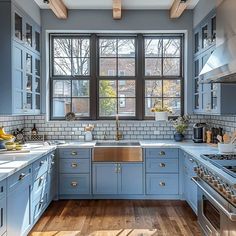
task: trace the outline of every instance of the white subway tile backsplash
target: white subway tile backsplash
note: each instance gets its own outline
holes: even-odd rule
[[[47,139],[77,140],[84,141],[84,128],[89,124],[93,124],[95,127],[93,131],[93,135],[95,139],[104,139],[104,133],[106,133],[106,140],[114,139],[116,128],[115,121],[76,121],[72,122],[58,121],[46,121],[46,118],[43,114],[38,116],[0,116],[0,126],[4,126],[7,132],[11,132],[17,128],[21,128],[25,127],[26,131],[30,132],[35,122],[40,134],[45,134]],[[124,139],[149,139],[153,140],[168,139],[173,139],[173,135],[175,131],[170,122],[142,121],[120,121],[119,127],[123,134]],[[236,129],[236,116],[213,116],[193,115],[191,118],[188,130],[186,131],[185,138],[188,139],[192,139],[192,127],[195,122],[205,122],[212,127],[217,127],[221,126],[226,132],[234,132]]]

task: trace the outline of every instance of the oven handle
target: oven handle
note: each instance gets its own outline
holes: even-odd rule
[[[197,177],[192,177],[191,179],[204,193],[212,202],[214,202],[217,207],[232,221],[236,221],[236,214],[233,213],[228,211],[225,207],[220,204],[211,194],[206,191],[206,190],[199,181],[199,178]]]

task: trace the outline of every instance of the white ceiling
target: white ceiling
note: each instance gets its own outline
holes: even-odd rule
[[[174,0],[122,0],[122,8],[125,9],[170,9],[171,6]],[[112,0],[62,0],[69,9],[112,9]],[[189,9],[193,9],[195,7],[199,0],[188,0],[188,7]],[[43,3],[43,0],[35,0],[35,1],[40,7],[41,8],[48,8],[47,4]]]

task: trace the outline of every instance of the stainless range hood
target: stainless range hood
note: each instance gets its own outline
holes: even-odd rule
[[[203,83],[211,83],[209,82],[218,83],[236,83],[236,0],[219,0],[217,4],[216,19],[217,19],[216,40],[216,49],[212,54],[203,68],[200,74],[200,81]]]

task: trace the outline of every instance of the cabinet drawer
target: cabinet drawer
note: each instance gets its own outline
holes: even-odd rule
[[[44,194],[46,190],[47,174],[46,172],[45,174],[44,174],[36,180],[34,181],[32,191],[32,197],[33,201],[37,198],[44,195]]]
[[[179,168],[178,165],[178,159],[167,159],[151,158],[147,158],[146,161],[146,172],[153,173],[178,173]]]
[[[178,194],[178,174],[147,174],[146,179],[146,188],[147,194],[168,195]]]
[[[173,159],[178,158],[178,149],[172,148],[147,148],[145,151],[146,157],[151,158],[168,158]]]
[[[45,156],[41,158],[37,161],[33,163],[33,179],[35,180],[39,178],[41,176],[46,172],[47,172],[48,168],[48,155]]]
[[[90,160],[88,159],[60,159],[60,173],[89,173],[90,171]]]
[[[66,194],[90,194],[90,179],[89,174],[60,174],[60,189],[59,191],[61,195]]]
[[[78,149],[60,149],[59,154],[60,158],[83,158],[81,159],[86,158],[90,158],[90,151],[91,153],[90,149],[82,148]]]
[[[43,196],[36,199],[32,204],[32,210],[33,222],[35,223],[40,216],[43,212],[47,205],[47,194],[44,194]]]
[[[6,196],[6,180],[2,180],[0,183],[0,199],[1,199]]]
[[[8,192],[11,191],[15,190],[18,186],[23,185],[21,184],[31,183],[32,179],[31,170],[32,172],[31,166],[27,167],[26,167],[14,174],[7,179],[7,184]]]

